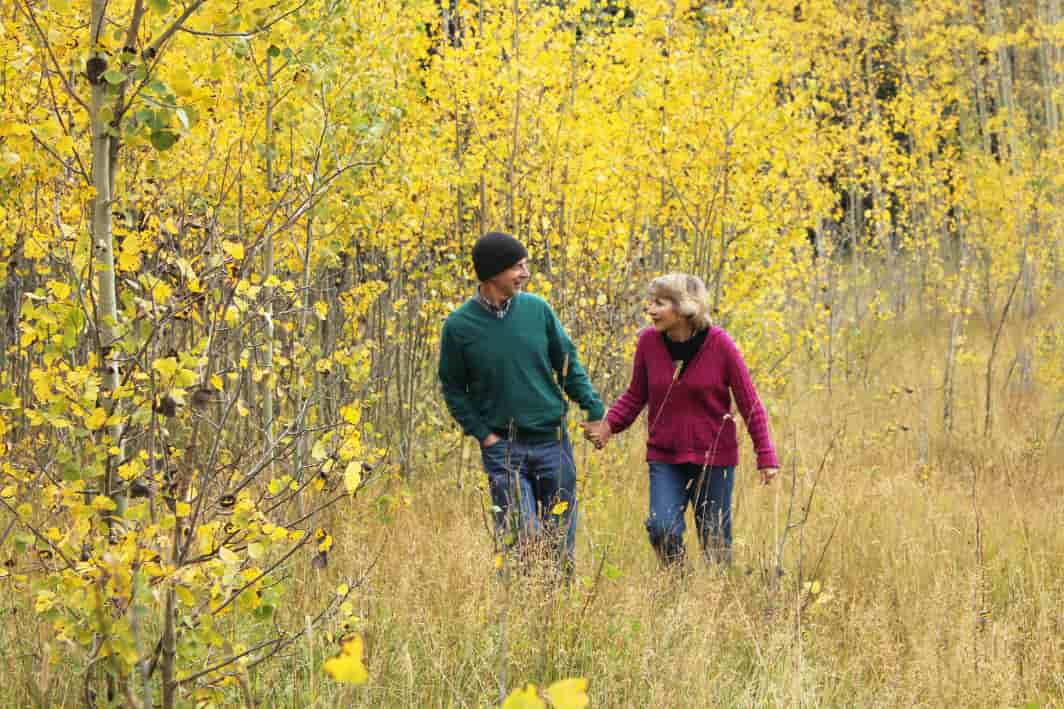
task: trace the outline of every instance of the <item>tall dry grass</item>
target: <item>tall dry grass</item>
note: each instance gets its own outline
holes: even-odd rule
[[[479,458],[444,460],[442,469],[421,469],[410,483],[393,482],[392,498],[402,503],[386,513],[365,506],[336,514],[330,525],[337,543],[329,569],[297,568],[288,583],[294,592],[287,619],[312,613],[343,577],[364,575],[356,629],[365,635],[370,682],[364,687],[338,687],[323,676],[320,662],[336,650],[335,638],[317,632],[293,652],[251,674],[249,689],[259,706],[472,707],[497,703],[501,679],[507,688],[577,676],[588,677],[593,707],[810,706],[1064,706],[1064,484],[1060,463],[1064,442],[1049,438],[1059,402],[1045,391],[999,397],[996,432],[989,440],[982,437],[978,363],[962,366],[957,430],[946,439],[938,422],[941,343],[924,325],[892,332],[850,382],[841,377],[828,393],[815,370],[769,399],[774,436],[785,467],[772,487],[759,486],[747,443],[734,494],[735,560],[730,569],[692,563],[686,576],[662,572],[646,539],[647,483],[639,425],[599,453],[581,441],[575,445],[581,483],[577,578],[570,588],[559,588],[536,574],[500,576],[494,568]],[[48,633],[29,633],[28,598],[7,598],[0,628],[0,645],[10,665],[0,696],[6,706],[27,704],[42,667],[34,659]],[[76,705],[77,678],[52,676],[54,703]]]

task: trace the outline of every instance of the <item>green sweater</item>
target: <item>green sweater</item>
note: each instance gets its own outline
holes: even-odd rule
[[[472,298],[450,314],[443,326],[438,374],[447,406],[465,433],[481,441],[493,432],[505,437],[512,423],[521,437],[531,442],[556,439],[567,405],[559,389],[559,381],[567,395],[588,413],[589,420],[600,420],[604,414],[604,407],[578,360],[575,347],[552,309],[542,298],[527,292],[514,295],[508,313],[500,319]]]

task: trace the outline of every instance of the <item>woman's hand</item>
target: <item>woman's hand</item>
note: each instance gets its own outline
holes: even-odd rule
[[[584,422],[583,426],[585,438],[593,443],[597,449],[602,449],[608,441],[612,432],[606,419],[602,419],[594,422]]]
[[[761,482],[763,485],[767,485],[771,483],[771,482],[778,473],[778,469],[774,468],[764,468],[760,470]]]

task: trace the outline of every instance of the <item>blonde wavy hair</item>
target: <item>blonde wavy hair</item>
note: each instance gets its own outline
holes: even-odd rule
[[[707,289],[702,279],[694,275],[682,273],[669,273],[653,280],[648,289],[651,297],[666,299],[672,302],[678,313],[688,319],[696,331],[709,328],[712,324]]]

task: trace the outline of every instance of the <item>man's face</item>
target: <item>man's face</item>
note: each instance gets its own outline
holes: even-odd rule
[[[526,284],[530,277],[529,263],[527,258],[523,258],[512,266],[504,271],[491,278],[490,281],[502,296],[504,298],[509,298],[516,294]]]

